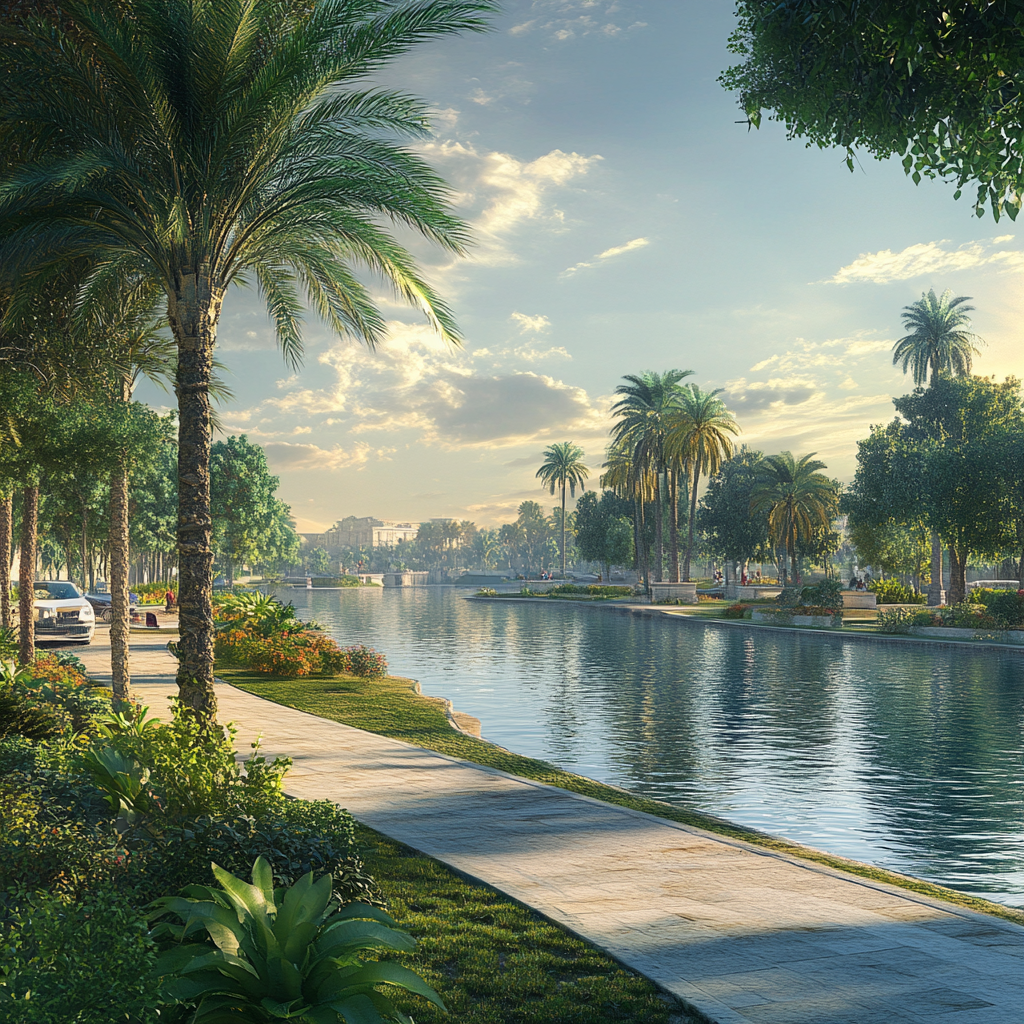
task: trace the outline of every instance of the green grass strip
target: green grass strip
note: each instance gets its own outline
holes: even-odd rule
[[[697,1024],[676,1002],[660,994],[654,984],[520,904],[482,885],[466,881],[444,866],[363,826],[357,836],[364,849],[366,866],[380,886],[390,912],[420,943],[416,953],[391,956],[417,971],[443,996],[448,1014],[396,990],[388,995],[419,1024],[579,1024]]]
[[[452,729],[445,714],[443,700],[419,695],[412,680],[396,677],[370,681],[351,677],[283,679],[218,666],[217,676],[252,694],[317,716],[561,788],[609,803],[661,817],[837,869],[1024,925],[1024,912],[915,878],[815,850],[694,810],[650,799],[565,771],[549,763],[526,757]]]

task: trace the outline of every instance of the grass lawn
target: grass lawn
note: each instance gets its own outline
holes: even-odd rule
[[[457,1020],[466,1024],[602,1024],[609,1021],[630,1024],[695,1024],[700,1018],[689,1016],[677,1003],[661,995],[654,985],[535,913],[484,886],[469,883],[430,858],[418,854],[364,827],[358,837],[365,850],[367,867],[380,884],[390,912],[420,943],[416,953],[396,957],[418,972],[441,994],[449,1011],[446,1015],[422,1000],[394,992],[396,1004],[420,1024],[444,1024]]]
[[[523,756],[454,730],[448,722],[441,699],[419,696],[412,681],[397,676],[373,681],[343,676],[330,678],[284,679],[218,666],[218,677],[260,697],[335,721],[545,783],[611,803],[638,810],[799,857],[1023,924],[1024,912],[875,867],[809,849],[703,813],[645,798],[562,770],[551,764]]]

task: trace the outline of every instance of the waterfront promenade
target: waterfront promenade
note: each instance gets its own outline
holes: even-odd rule
[[[297,797],[335,800],[369,826],[515,898],[595,944],[721,1024],[898,1024],[1011,1024],[1024,1019],[1024,928],[872,881],[448,757],[267,702],[226,685],[218,685],[220,718],[237,723],[240,750],[260,733],[265,754],[293,757],[286,789]],[[174,662],[163,648],[167,638],[134,634],[133,667],[138,694],[159,715],[164,697],[173,693]],[[96,677],[109,673],[109,652],[101,632],[94,646],[79,653]]]

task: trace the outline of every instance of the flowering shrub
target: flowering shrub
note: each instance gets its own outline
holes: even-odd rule
[[[348,674],[370,678],[382,677],[388,672],[385,656],[363,645],[342,649],[329,637],[318,631],[298,629],[265,636],[245,629],[230,629],[218,633],[215,640],[215,652],[217,657],[260,673],[295,678],[321,674]]]
[[[722,610],[722,617],[728,619],[740,619],[744,618],[744,614],[748,607],[747,605],[737,603]]]
[[[387,661],[384,655],[364,645],[347,648],[344,653],[348,656],[349,666],[348,671],[353,675],[368,678],[379,678],[385,676],[388,668]]]

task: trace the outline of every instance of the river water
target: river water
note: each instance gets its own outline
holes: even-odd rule
[[[427,694],[444,697],[481,720],[483,737],[510,749],[634,792],[706,811],[811,846],[930,880],[1010,905],[1024,906],[1024,657],[1021,653],[880,643],[669,621],[567,603],[537,604],[469,601],[459,588],[286,592],[303,617],[317,618],[341,644],[365,643],[386,653],[392,673],[417,678]]]

